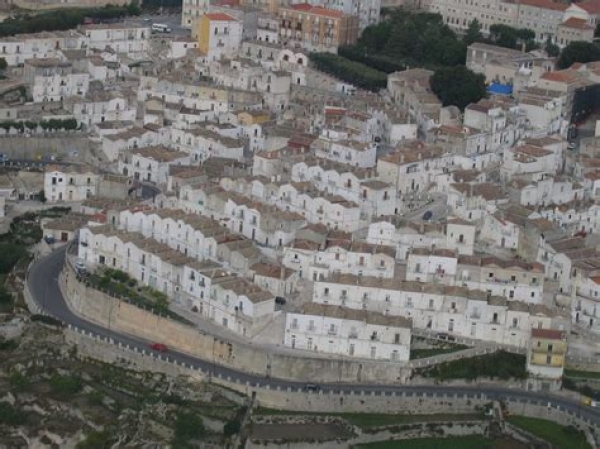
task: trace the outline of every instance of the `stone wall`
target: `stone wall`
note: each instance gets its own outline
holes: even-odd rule
[[[188,375],[191,379],[200,380],[208,378],[215,383],[255,398],[255,404],[265,407],[295,411],[326,413],[396,413],[419,414],[465,414],[478,412],[486,405],[496,400],[496,396],[474,391],[468,395],[458,394],[402,392],[398,391],[365,393],[359,389],[341,392],[315,393],[306,392],[300,387],[276,388],[239,382],[220,376],[211,376],[210,373],[171,361],[168,357],[120,345],[109,339],[103,339],[69,326],[65,329],[66,341],[77,346],[78,355],[83,358],[89,357],[108,363],[116,364],[132,370],[162,372],[171,376]],[[584,430],[592,447],[598,447],[597,442],[600,442],[600,429],[592,427],[591,423],[582,419],[578,415],[566,411],[554,403],[552,395],[548,395],[547,399],[539,399],[536,403],[517,399],[507,399],[505,403],[510,414],[545,419],[566,426],[573,425]]]
[[[42,158],[46,156],[67,154],[71,151],[77,151],[83,161],[94,144],[87,135],[79,133],[75,133],[72,135],[63,134],[57,135],[48,134],[44,136],[33,136],[29,137],[21,136],[4,136],[0,137],[0,144],[2,148],[2,153],[6,154],[12,159],[33,159]]]
[[[84,318],[108,328],[132,335],[150,341],[158,341],[178,351],[231,368],[261,376],[301,381],[396,384],[405,383],[412,372],[407,365],[387,361],[357,360],[350,360],[339,357],[323,358],[296,356],[265,349],[250,343],[229,342],[202,332],[198,329],[154,314],[85,286],[77,280],[70,268],[66,268],[61,277],[63,293],[73,311]]]

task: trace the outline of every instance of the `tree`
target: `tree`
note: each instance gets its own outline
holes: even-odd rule
[[[0,71],[2,71],[2,72],[6,70],[8,65],[5,58],[0,58]]]
[[[597,44],[581,41],[575,41],[567,45],[562,51],[558,60],[557,64],[560,69],[567,68],[577,62],[584,63],[596,61],[600,60],[600,48]]]
[[[382,23],[368,26],[362,33],[359,39],[358,44],[368,52],[378,52],[382,50],[388,41],[389,41],[392,27],[390,22],[380,22]]]
[[[483,40],[483,36],[481,32],[481,25],[477,19],[473,19],[469,24],[468,28],[463,40],[467,45],[471,45],[473,43]]]
[[[189,441],[201,438],[205,433],[204,424],[200,416],[192,412],[179,411],[176,418],[174,430],[174,436],[173,447],[179,447],[186,446]]]
[[[132,0],[127,7],[127,11],[128,15],[133,16],[138,16],[140,15],[142,11],[140,6],[138,0]]]
[[[486,96],[485,76],[481,74],[476,74],[468,69],[464,66],[456,66],[443,68],[436,70],[430,81],[432,91],[435,93],[442,102],[444,106],[453,105],[459,107],[462,111],[467,105],[478,101]]]
[[[553,43],[550,37],[548,37],[544,48],[548,55],[548,56],[553,57],[557,57],[560,53],[560,49],[557,45]]]

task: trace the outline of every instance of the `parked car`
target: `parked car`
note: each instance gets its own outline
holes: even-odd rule
[[[163,353],[168,352],[168,348],[165,344],[159,343],[152,343],[151,345],[150,343],[150,348],[156,351],[162,352]]]
[[[45,236],[44,237],[44,241],[48,244],[50,245],[55,243],[56,241],[53,235],[49,234]]]
[[[275,299],[275,304],[281,305],[285,305],[286,303],[286,299],[282,297],[278,296],[276,296]]]
[[[75,264],[75,270],[76,270],[78,274],[83,274],[87,273],[87,268],[83,261],[77,261]]]
[[[425,221],[427,221],[431,220],[433,216],[433,212],[431,211],[426,211],[423,215],[422,219]]]

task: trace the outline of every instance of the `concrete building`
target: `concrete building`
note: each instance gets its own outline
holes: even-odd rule
[[[531,305],[518,301],[511,301],[479,291],[470,290],[464,287],[367,277],[358,277],[350,275],[334,275],[327,279],[315,282],[313,292],[313,302],[321,304],[380,313],[391,316],[411,317],[414,328],[446,333],[459,337],[464,337],[527,348],[531,337],[531,328],[550,329],[560,325],[568,325],[568,318],[539,304]]]
[[[529,344],[527,360],[527,371],[532,375],[550,381],[558,381],[563,377],[567,351],[567,334],[564,330],[544,329],[537,329],[533,328],[531,332],[531,339]]]
[[[387,316],[379,313],[360,310],[355,310],[314,303],[304,305],[299,313],[287,313],[286,318],[286,326],[284,344],[290,348],[323,353],[344,355],[352,357],[389,360],[393,362],[407,362],[410,356],[411,320],[397,316]]]
[[[44,175],[44,191],[47,202],[51,203],[64,201],[71,202],[82,201],[96,195],[98,190],[98,186],[101,176],[85,166],[72,165],[63,167],[57,166],[47,166]]]
[[[221,59],[222,56],[235,56],[239,50],[241,46],[243,28],[242,23],[235,19],[230,15],[223,13],[205,13],[196,23],[196,34],[198,41],[198,48],[209,61],[215,61]]]
[[[88,91],[90,77],[88,73],[74,71],[72,63],[53,58],[45,58],[43,59],[29,59],[24,61],[23,78],[31,87],[32,96],[34,102],[55,102],[62,101],[74,95],[85,96]]]
[[[182,27],[189,29],[193,29],[197,21],[201,20],[201,18],[205,13],[209,11],[210,6],[210,2],[207,0],[182,0],[182,19],[181,23]]]
[[[141,181],[152,182],[160,184],[166,184],[169,171],[171,165],[189,165],[190,161],[190,157],[187,153],[170,149],[160,146],[153,146],[143,148],[133,149],[122,153],[119,159],[119,172],[126,176],[132,177],[135,181]]]
[[[291,48],[301,48],[310,52],[328,52],[337,53],[337,49],[341,46],[347,46],[356,43],[359,35],[359,19],[357,15],[350,15],[343,12],[303,3],[279,8],[278,15],[280,22],[280,31],[279,42]]]

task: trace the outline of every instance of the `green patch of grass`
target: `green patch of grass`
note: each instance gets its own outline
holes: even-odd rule
[[[583,371],[579,370],[573,370],[565,369],[564,375],[567,377],[581,378],[590,379],[600,379],[600,372]]]
[[[365,429],[379,427],[411,423],[453,421],[460,421],[477,420],[483,418],[479,415],[473,414],[456,415],[432,414],[421,415],[401,414],[381,414],[375,413],[371,414],[365,413],[334,413],[320,412],[316,413],[297,411],[291,411],[263,408],[259,408],[252,412],[256,415],[279,415],[283,416],[290,415],[315,416],[335,416],[343,419],[354,425],[358,426]]]
[[[511,416],[507,419],[510,423],[547,441],[556,449],[570,449],[574,447],[584,449],[593,449],[587,442],[584,433],[580,431],[572,426],[565,427],[548,420],[518,416]]]
[[[512,378],[522,379],[527,377],[526,364],[526,359],[524,355],[510,353],[503,351],[498,351],[497,353],[457,360],[415,370],[416,373],[428,377],[440,379],[475,379],[481,377],[497,378],[506,380]]]
[[[432,357],[438,355],[456,352],[468,349],[468,347],[463,345],[458,345],[450,347],[443,347],[423,349],[414,349],[410,351],[410,360]]]
[[[468,436],[441,438],[424,438],[420,439],[390,440],[371,443],[358,446],[359,448],[370,449],[399,449],[397,448],[407,449],[488,449],[492,447],[493,441],[482,436],[475,435]]]

